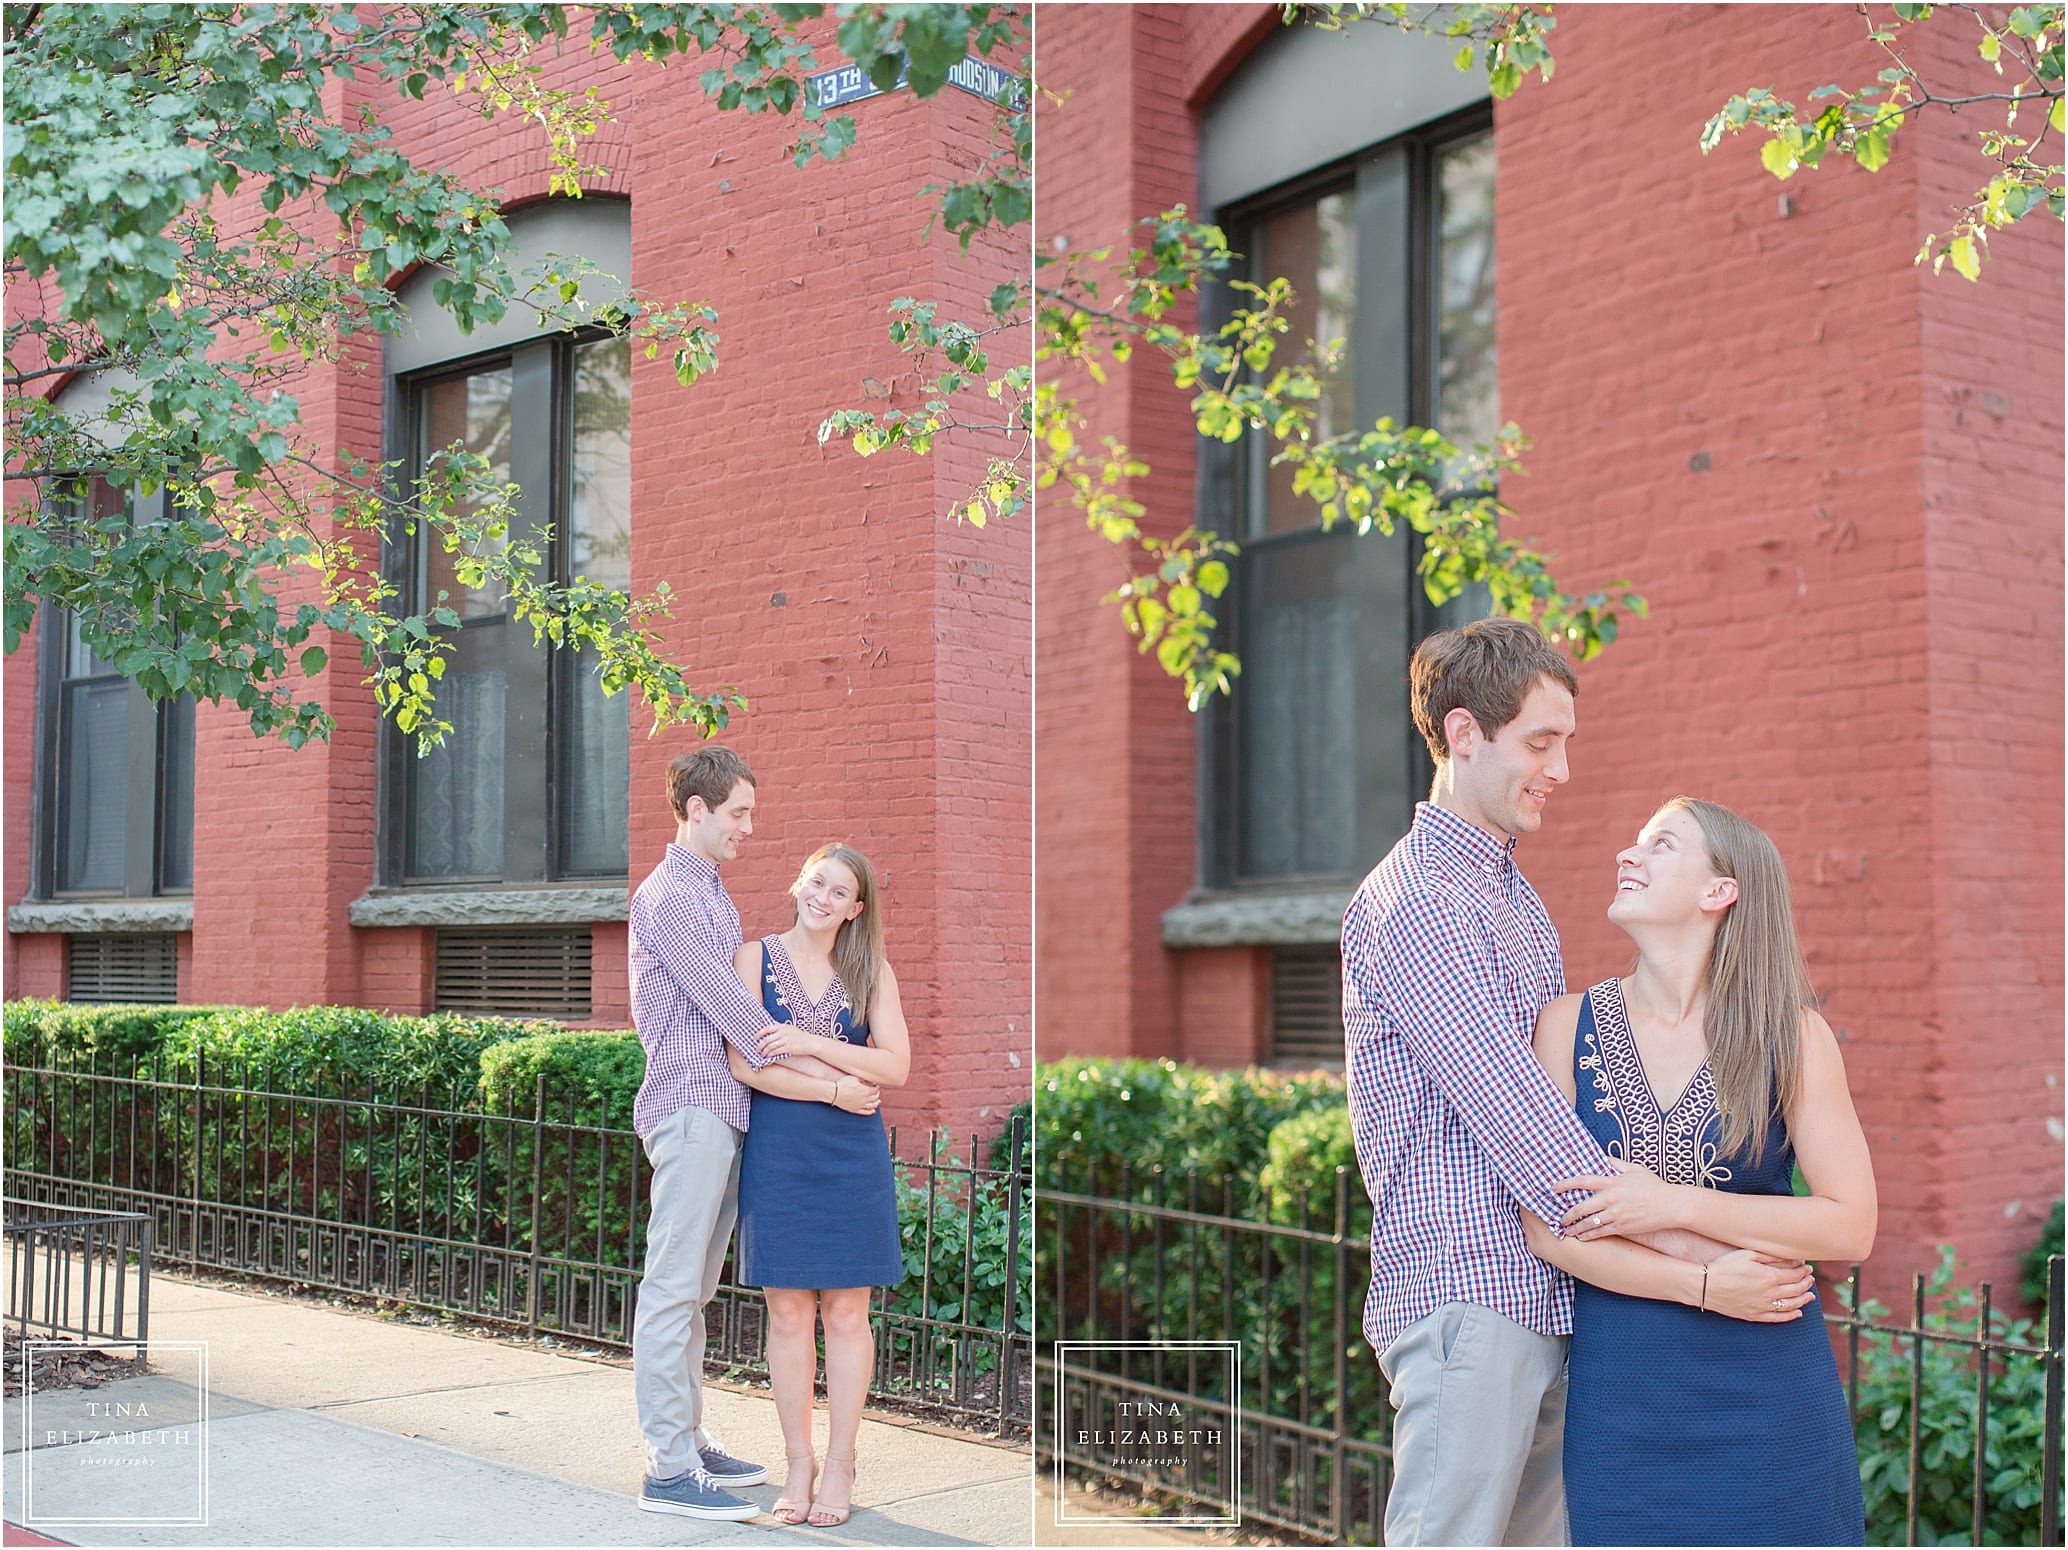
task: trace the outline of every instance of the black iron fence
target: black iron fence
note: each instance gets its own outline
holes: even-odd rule
[[[6,1321],[21,1335],[73,1336],[82,1340],[142,1343],[148,1339],[150,1274],[154,1227],[149,1215],[137,1211],[71,1209],[10,1197],[3,1202],[7,1292]]]
[[[11,1190],[48,1210],[100,1209],[141,1213],[154,1232],[157,1261],[333,1289],[611,1347],[629,1347],[643,1253],[649,1166],[634,1132],[606,1122],[603,1100],[536,1087],[525,1113],[489,1112],[474,1093],[279,1092],[266,1072],[210,1065],[175,1078],[152,1066],[84,1069],[10,1065],[5,1154]],[[878,1348],[872,1394],[930,1405],[996,1428],[1029,1422],[1031,1319],[1025,1279],[1030,1262],[1026,1142],[1016,1119],[1002,1168],[979,1166],[930,1134],[922,1155],[902,1156],[892,1131],[906,1280],[876,1293]],[[728,1275],[709,1312],[712,1363],[749,1373],[765,1372],[763,1300]],[[829,1187],[828,1210],[839,1209],[837,1183]]]
[[[1176,1502],[1225,1509],[1238,1479],[1240,1520],[1338,1544],[1380,1544],[1391,1469],[1390,1416],[1382,1377],[1361,1340],[1362,1307],[1369,1278],[1369,1240],[1352,1232],[1353,1179],[1339,1169],[1332,1199],[1317,1212],[1302,1198],[1288,1221],[1257,1221],[1237,1216],[1234,1181],[1204,1187],[1197,1175],[1111,1173],[1075,1179],[1058,1159],[1044,1159],[1044,1175],[1076,1187],[1041,1190],[1036,1259],[1041,1315],[1036,1446],[1045,1461],[1132,1483]],[[2058,1256],[2050,1262],[2043,1332],[1997,1315],[1988,1282],[1948,1314],[1945,1277],[1915,1276],[1907,1323],[1861,1301],[1858,1266],[1840,1291],[1845,1307],[1828,1311],[1869,1486],[1870,1543],[2062,1543],[2064,1270]],[[1211,1424],[1234,1416],[1240,1467],[1217,1469],[1197,1451],[1136,1468],[1095,1440],[1107,1418],[1164,1411]],[[1231,1405],[1227,1367],[1199,1345],[1239,1341],[1239,1415]],[[1100,1350],[1073,1352],[1059,1375],[1056,1342],[1096,1342]]]

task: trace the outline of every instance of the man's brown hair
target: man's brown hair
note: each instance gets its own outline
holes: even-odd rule
[[[667,788],[670,805],[678,821],[687,820],[686,805],[691,796],[700,798],[708,810],[718,810],[740,780],[756,785],[755,775],[740,756],[730,747],[712,744],[674,756],[667,769]]]
[[[1470,712],[1488,739],[1516,718],[1539,678],[1548,678],[1576,696],[1579,685],[1570,661],[1555,650],[1536,627],[1524,620],[1496,616],[1428,636],[1415,650],[1410,667],[1410,699],[1413,719],[1439,766],[1450,757],[1443,723],[1451,710],[1461,708]]]

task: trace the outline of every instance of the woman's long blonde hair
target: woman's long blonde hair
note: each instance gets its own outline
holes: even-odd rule
[[[884,934],[878,906],[878,889],[873,866],[861,852],[846,843],[834,842],[822,846],[808,857],[790,891],[794,899],[813,868],[828,860],[842,865],[855,879],[857,900],[865,906],[859,915],[839,926],[830,955],[835,971],[845,990],[857,1025],[865,1024],[875,989],[882,979],[885,960]]]
[[[1755,1163],[1762,1159],[1772,1117],[1787,1116],[1799,1092],[1801,1073],[1800,1027],[1802,1011],[1814,1000],[1808,972],[1793,920],[1787,876],[1777,848],[1762,830],[1732,810],[1706,801],[1679,795],[1661,807],[1689,812],[1703,831],[1711,870],[1738,883],[1738,898],[1723,912],[1708,957],[1706,1025],[1708,1059],[1722,1122],[1721,1150],[1728,1155],[1746,1149]]]

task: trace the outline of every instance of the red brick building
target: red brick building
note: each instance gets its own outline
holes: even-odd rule
[[[715,303],[722,365],[692,388],[623,347],[538,336],[520,319],[462,337],[424,299],[413,338],[369,342],[292,384],[313,439],[374,461],[464,436],[508,465],[590,575],[676,594],[666,642],[699,689],[736,684],[752,704],[724,733],[760,776],[756,832],[726,878],[750,936],[789,923],[788,885],[804,855],[832,837],[857,843],[880,867],[890,948],[914,1031],[913,1083],[885,1105],[892,1121],[991,1132],[1030,1086],[1031,531],[1025,521],[976,530],[945,516],[994,449],[970,443],[864,461],[815,433],[832,408],[910,405],[917,377],[885,338],[891,299],[910,294],[974,321],[993,287],[1026,269],[1026,233],[921,243],[922,186],[969,175],[992,146],[998,108],[953,86],[924,103],[903,90],[853,103],[859,141],[841,164],[791,165],[795,119],[717,112],[697,86],[698,62],[620,65],[576,42],[553,58],[548,86],[599,89],[616,114],[583,152],[607,168],[578,201],[549,198],[545,137],[519,120],[489,124],[449,94],[404,103],[371,84],[332,84],[335,112],[375,108],[411,156],[500,193],[520,250],[583,254],[654,297]],[[44,626],[6,665],[6,993],[10,997],[144,988],[194,1003],[351,1003],[414,1013],[445,1005],[554,1010],[575,1025],[627,1026],[626,899],[673,833],[661,772],[692,734],[640,735],[645,722],[528,646],[491,600],[470,597],[442,712],[458,727],[451,749],[420,763],[377,717],[350,642],[333,642],[321,692],[340,723],[328,747],[256,742],[234,706],[169,713],[158,782],[115,774],[121,747],[150,746],[152,712]],[[396,553],[406,585],[435,585],[435,556]],[[258,209],[248,187],[227,210],[231,224]]]
[[[1844,164],[1777,184],[1747,138],[1700,156],[1702,123],[1734,93],[1765,84],[1798,101],[1824,81],[1870,82],[1882,62],[1848,7],[1561,7],[1554,76],[1496,105],[1440,44],[1365,27],[1345,37],[1281,26],[1276,6],[1045,7],[1041,11],[1043,85],[1066,93],[1039,118],[1038,228],[1087,248],[1118,240],[1129,220],[1182,203],[1227,226],[1232,246],[1319,298],[1292,335],[1348,338],[1342,407],[1473,433],[1512,418],[1536,439],[1526,477],[1502,492],[1570,589],[1626,575],[1654,609],[1583,673],[1571,781],[1519,858],[1562,929],[1570,983],[1583,987],[1622,968],[1628,943],[1604,921],[1616,853],[1663,798],[1683,790],[1734,805],[1769,829],[1784,853],[1823,1010],[1840,1034],[1881,1180],[1882,1230],[1869,1277],[1886,1297],[1945,1240],[2003,1292],[2062,1180],[2062,230],[2047,219],[1999,235],[1979,286],[1911,266],[1918,243],[1983,181],[1974,117],[1922,116],[1878,175]],[[1096,433],[1117,435],[1153,466],[1140,496],[1162,532],[1197,520],[1246,542],[1222,615],[1246,664],[1235,695],[1198,718],[1095,601],[1119,580],[1121,559],[1074,521],[1045,517],[1038,549],[1040,1053],[1167,1055],[1214,1064],[1325,1059],[1337,918],[1352,886],[1402,831],[1428,777],[1404,711],[1406,655],[1439,617],[1414,597],[1406,543],[1319,534],[1254,464],[1205,456],[1159,363],[1140,358],[1085,398]],[[1935,26],[1910,54],[1926,78],[1965,79],[1973,40]]]

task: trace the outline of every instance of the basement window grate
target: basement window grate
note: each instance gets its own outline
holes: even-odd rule
[[[1279,946],[1272,950],[1271,983],[1271,1055],[1275,1063],[1342,1066],[1345,1050],[1341,1011],[1341,950],[1335,945]]]
[[[68,938],[67,1001],[96,1004],[177,1002],[177,948],[174,934],[114,934],[73,935]]]
[[[434,1010],[486,1015],[582,1021],[590,1017],[592,936],[589,929],[554,931],[466,928],[437,931],[433,999]]]

